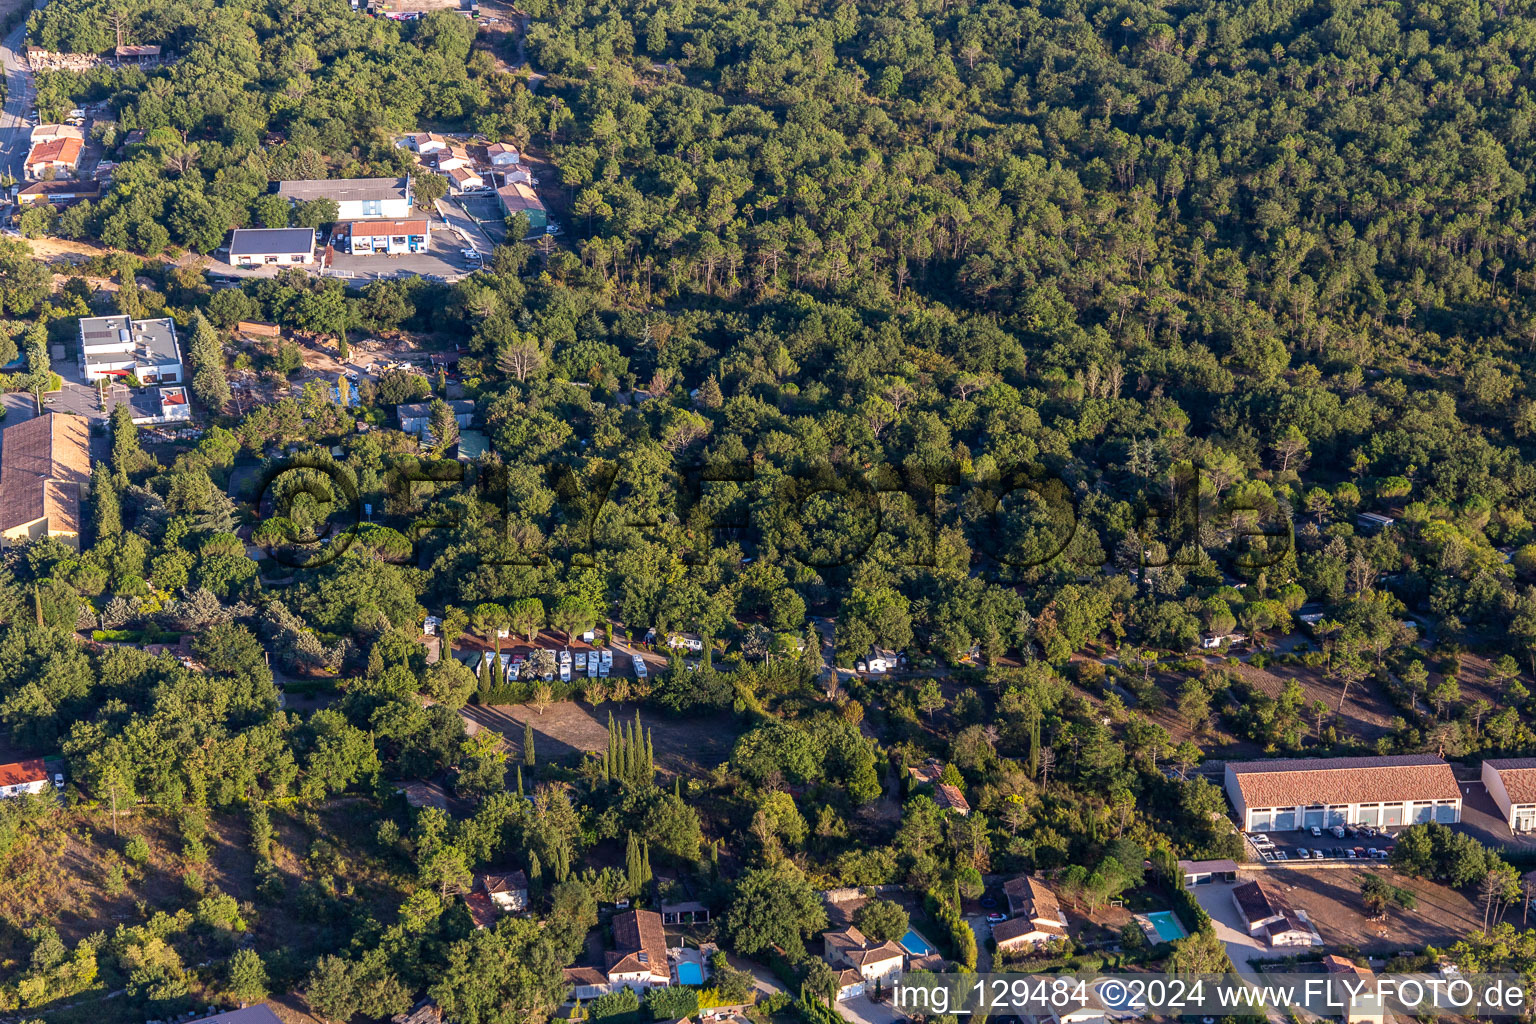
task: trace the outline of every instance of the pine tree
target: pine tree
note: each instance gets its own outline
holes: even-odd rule
[[[523,742],[523,758],[524,764],[531,768],[536,764],[533,729],[532,731],[531,722],[525,722]]]
[[[697,399],[700,405],[705,408],[712,409],[719,409],[723,403],[723,396],[718,381],[712,373],[699,387]]]
[[[122,534],[120,499],[106,463],[97,461],[94,466],[91,486],[93,501],[93,517],[95,537],[98,542]]]

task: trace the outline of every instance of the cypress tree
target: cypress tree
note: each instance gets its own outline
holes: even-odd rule
[[[530,722],[525,722],[523,744],[523,763],[531,768],[536,764],[533,732]]]
[[[649,846],[648,841],[642,844],[642,868],[644,881],[647,885],[653,877],[649,860]]]
[[[121,510],[120,501],[106,462],[97,461],[93,468],[91,487],[93,502],[93,519],[95,535],[98,542],[122,534]]]
[[[655,770],[653,752],[651,730],[647,729],[645,741],[644,772],[642,783],[649,786],[654,783]]]
[[[537,883],[542,877],[542,866],[539,858],[536,852],[530,852],[529,857],[529,878]]]
[[[520,797],[524,796],[524,791],[522,773],[522,766],[518,765],[516,769],[516,794]]]
[[[631,893],[638,893],[644,881],[642,875],[643,868],[639,843],[634,832],[629,832],[626,853],[626,873]]]

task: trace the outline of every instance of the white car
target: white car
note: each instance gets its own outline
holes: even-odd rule
[[[475,260],[479,260],[483,258],[477,250],[470,248],[461,249],[461,253],[466,259]]]
[[[53,783],[55,788],[61,790],[65,787],[65,776],[61,773],[55,773],[53,777]]]
[[[563,229],[558,222],[551,222],[546,225],[545,234],[552,236],[557,236],[563,233]]]

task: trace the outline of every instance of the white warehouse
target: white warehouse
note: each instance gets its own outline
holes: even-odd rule
[[[1247,832],[1283,831],[1340,824],[1362,824],[1385,827],[1431,822],[1452,823],[1460,821],[1462,800],[1459,785],[1448,763],[1432,755],[1396,755],[1384,756],[1268,760],[1226,763],[1225,787],[1235,809],[1240,827]]]

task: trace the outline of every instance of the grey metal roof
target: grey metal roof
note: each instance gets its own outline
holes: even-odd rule
[[[230,256],[247,255],[285,255],[312,252],[314,243],[314,231],[307,228],[249,228],[233,230],[230,248]]]
[[[341,202],[408,198],[408,178],[360,178],[354,179],[294,180],[278,182],[277,194],[293,200],[305,201],[328,198]]]

